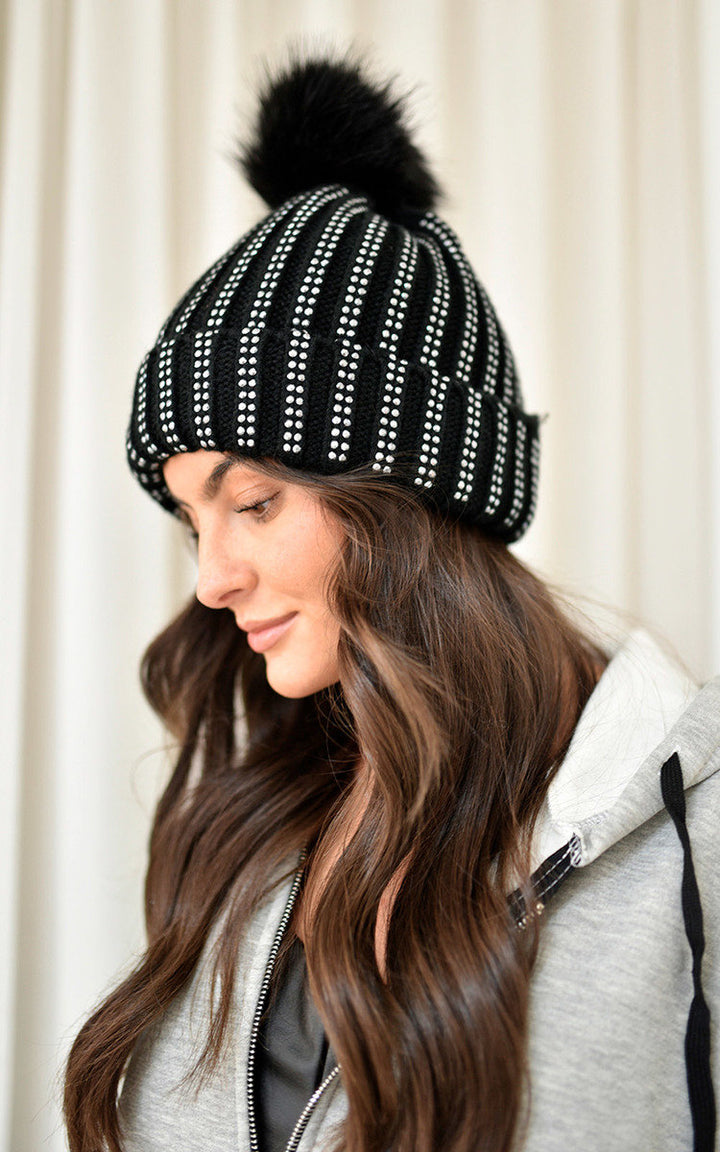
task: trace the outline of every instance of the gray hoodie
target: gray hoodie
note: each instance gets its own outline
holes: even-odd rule
[[[533,854],[543,919],[538,960],[532,977],[529,1033],[531,1099],[528,1125],[516,1142],[517,1152],[677,1152],[681,1149],[711,1152],[712,1083],[720,1083],[720,884],[717,845],[720,823],[720,676],[699,688],[667,658],[645,632],[637,630],[618,649],[584,709],[566,757],[551,786],[534,837]],[[299,872],[278,887],[249,925],[239,969],[231,1051],[214,1080],[196,1096],[174,1087],[193,1060],[208,1023],[207,963],[200,963],[191,982],[159,1022],[144,1034],[128,1067],[120,1102],[127,1152],[255,1152],[248,1087],[258,1007],[299,879]],[[288,1148],[299,1152],[327,1152],[347,1107],[340,1069],[335,1069],[310,1099]],[[704,955],[695,957],[695,981],[703,981],[687,1055],[686,1034],[694,989],[690,937],[697,935],[699,914],[704,924]],[[703,999],[711,1014],[710,1069],[703,1055]],[[684,787],[689,854],[683,849],[682,793]],[[682,891],[684,875],[687,924],[683,914]]]

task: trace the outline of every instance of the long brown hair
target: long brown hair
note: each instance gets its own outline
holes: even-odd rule
[[[357,830],[330,873],[305,943],[311,988],[341,1070],[349,1106],[340,1146],[349,1152],[508,1152],[527,1111],[526,1047],[529,982],[537,945],[537,924],[521,933],[510,913],[506,893],[519,882],[528,893],[530,837],[548,787],[607,657],[571,621],[555,595],[502,543],[426,508],[402,485],[364,468],[332,478],[289,470],[274,461],[251,462],[269,475],[307,486],[345,527],[338,566],[327,576],[327,602],[340,623],[339,682],[304,699],[282,698],[267,684],[263,656],[253,653],[228,610],[209,610],[194,599],[150,645],[143,659],[142,679],[147,698],[179,742],[175,768],[154,814],[145,895],[148,948],[134,970],[97,1008],[79,1032],[67,1061],[64,1106],[71,1152],[123,1152],[116,1097],[126,1063],[142,1030],[159,1017],[190,977],[219,912],[226,916],[213,971],[219,993],[197,1069],[210,1076],[226,1044],[236,957],[247,921],[273,885],[294,870],[302,847],[310,848],[309,865],[343,823],[359,758],[370,768],[373,789]],[[386,972],[377,969],[374,932],[381,896],[401,865],[405,869],[389,920]]]

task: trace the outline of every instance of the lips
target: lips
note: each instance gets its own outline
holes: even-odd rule
[[[285,616],[262,622],[249,621],[250,627],[245,629],[247,632],[248,644],[255,652],[262,652],[271,647],[290,626],[298,612],[294,612]]]
[[[239,624],[240,628],[248,633],[261,631],[287,621],[295,612],[278,617],[268,618],[263,620],[257,619],[251,619],[242,624]]]

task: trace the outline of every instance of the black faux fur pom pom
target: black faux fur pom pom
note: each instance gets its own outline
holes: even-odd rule
[[[254,138],[240,148],[238,160],[252,186],[272,209],[296,193],[327,183],[339,183],[368,197],[373,207],[387,217],[401,219],[407,211],[425,211],[434,207],[441,192],[420,150],[415,146],[403,121],[405,98],[392,95],[390,83],[377,87],[364,77],[360,65],[347,58],[339,62],[323,58],[295,61],[283,72],[270,79],[261,94]]]

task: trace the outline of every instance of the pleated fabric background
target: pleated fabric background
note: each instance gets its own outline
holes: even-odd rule
[[[366,49],[378,72],[397,73],[413,92],[414,123],[448,193],[442,213],[457,230],[511,337],[529,410],[544,413],[539,511],[518,552],[552,582],[624,611],[657,627],[700,678],[720,669],[720,6],[716,0],[144,0],[5,0],[0,6],[0,476],[1,560],[0,829],[0,1145],[15,1152],[55,1152],[65,1147],[59,1109],[62,1061],[82,1019],[143,948],[142,886],[151,813],[168,768],[164,737],[141,696],[137,673],[142,648],[193,590],[193,568],[176,525],[141,492],[124,465],[124,435],[135,371],[175,299],[263,210],[230,159],[264,64],[282,61],[289,45]]]

